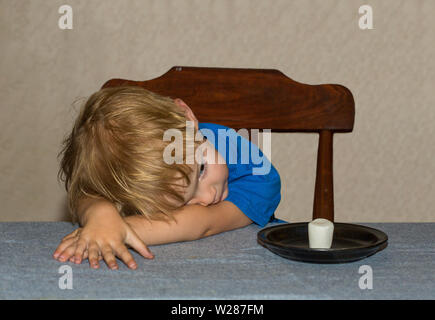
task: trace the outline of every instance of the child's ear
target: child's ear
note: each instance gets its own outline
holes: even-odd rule
[[[197,128],[198,130],[198,121],[190,107],[182,100],[178,98],[177,97],[174,101],[179,107],[183,109],[186,115],[187,119],[194,122],[196,130]]]

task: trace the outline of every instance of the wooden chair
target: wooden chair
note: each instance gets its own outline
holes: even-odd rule
[[[145,81],[136,81],[120,79],[111,79],[104,84],[102,88],[124,85],[140,86],[156,93],[174,98],[181,98],[191,107],[199,122],[211,122],[227,126],[237,130],[241,128],[252,129],[269,129],[273,132],[318,132],[319,136],[313,212],[313,219],[322,218],[334,221],[333,166],[333,133],[338,132],[349,132],[353,131],[355,108],[352,93],[346,87],[336,84],[308,85],[294,81],[278,70],[270,69],[212,68],[175,66],[158,78]]]

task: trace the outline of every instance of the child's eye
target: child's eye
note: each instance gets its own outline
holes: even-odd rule
[[[200,167],[199,176],[201,177],[203,174],[205,170],[205,164],[201,164]]]

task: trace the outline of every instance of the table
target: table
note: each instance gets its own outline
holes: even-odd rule
[[[69,262],[62,263],[52,259],[52,254],[63,236],[78,227],[67,222],[2,222],[0,226],[0,299],[198,299],[265,300],[303,299],[435,299],[435,223],[359,223],[384,231],[389,237],[388,247],[374,255],[359,261],[342,264],[312,264],[284,259],[274,254],[257,243],[257,233],[261,228],[255,224],[195,241],[169,244],[149,247],[155,255],[154,260],[144,259],[132,250],[138,265],[138,270],[130,270],[119,260],[119,270],[112,271],[102,262],[99,269],[91,269],[86,259],[80,266]],[[72,274],[72,289],[60,289],[59,282],[66,283],[62,265]],[[372,288],[360,289],[360,278],[368,276],[368,266],[372,272]]]

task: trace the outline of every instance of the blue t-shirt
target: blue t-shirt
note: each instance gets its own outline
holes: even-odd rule
[[[207,138],[224,158],[228,167],[229,172],[228,183],[228,197],[223,201],[229,201],[233,203],[247,216],[255,223],[263,227],[269,222],[285,222],[274,217],[274,213],[281,199],[281,184],[280,177],[277,171],[259,148],[254,144],[240,135],[233,129],[221,125],[210,123],[199,123],[198,126],[203,136]]]

